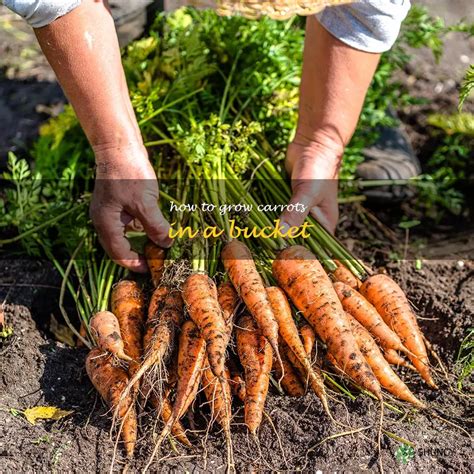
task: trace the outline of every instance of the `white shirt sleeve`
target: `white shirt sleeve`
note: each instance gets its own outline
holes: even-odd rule
[[[405,19],[411,5],[409,0],[380,0],[378,1],[357,1],[350,4],[328,7],[316,15],[322,26],[334,36],[346,44],[356,49],[373,53],[381,53],[389,50],[397,39],[402,21]]]
[[[81,0],[0,0],[0,3],[2,3],[7,7],[24,18],[32,28],[39,28],[49,24],[58,18],[68,13],[81,4]]]

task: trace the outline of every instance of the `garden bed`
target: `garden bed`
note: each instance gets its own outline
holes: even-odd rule
[[[8,321],[14,328],[13,336],[0,346],[0,404],[2,408],[0,428],[0,458],[5,471],[42,471],[105,472],[109,469],[115,444],[109,439],[110,415],[90,383],[84,368],[86,350],[73,348],[56,341],[48,330],[50,313],[60,320],[55,301],[58,282],[47,263],[30,261],[25,268],[25,260],[0,260],[2,281],[14,285],[0,287],[2,299],[9,293],[5,313]],[[362,395],[352,402],[340,396],[331,404],[336,419],[352,428],[337,427],[327,419],[313,393],[301,398],[282,397],[273,389],[266,405],[272,424],[265,420],[260,431],[261,459],[242,422],[242,410],[235,416],[233,429],[236,461],[238,470],[291,470],[304,469],[328,471],[376,469],[378,461],[375,441],[377,437],[378,404]],[[406,416],[386,409],[383,428],[414,444],[414,452],[395,439],[384,436],[382,443],[382,462],[388,471],[404,469],[438,472],[468,472],[470,467],[471,443],[461,428],[469,430],[469,398],[447,387],[440,372],[436,378],[441,382],[441,391],[433,392],[409,374],[404,374],[414,392],[449,423],[429,413],[410,413]],[[400,283],[417,309],[423,331],[432,342],[452,377],[451,388],[455,389],[454,364],[460,341],[472,323],[474,310],[474,266],[471,261],[461,265],[455,261],[425,261],[421,270],[415,270],[413,261],[389,265],[389,271]],[[206,442],[205,434],[200,432],[193,437],[196,451],[188,451],[178,447],[177,453],[166,443],[162,452],[169,458],[153,466],[166,471],[225,470],[225,445],[216,428],[210,432]],[[9,409],[20,409],[43,404],[75,411],[72,415],[56,422],[40,422],[35,426],[30,425],[22,415],[13,416]],[[149,433],[142,432],[132,468],[138,470],[147,462],[153,443]],[[363,428],[370,427],[363,431],[333,439],[327,438],[348,431]],[[120,468],[123,459],[118,449],[116,469]],[[194,421],[199,429],[200,415]]]

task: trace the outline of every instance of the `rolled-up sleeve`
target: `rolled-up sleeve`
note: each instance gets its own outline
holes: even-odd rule
[[[341,41],[350,46],[363,51],[375,53],[381,53],[391,49],[399,33],[401,24],[405,18],[411,6],[409,0],[388,0],[386,1],[362,1],[340,6],[327,7],[323,11],[316,15],[319,21],[324,28]]]
[[[7,7],[24,18],[32,28],[39,28],[49,24],[58,18],[68,13],[81,4],[81,0],[2,0],[0,3],[2,3]]]

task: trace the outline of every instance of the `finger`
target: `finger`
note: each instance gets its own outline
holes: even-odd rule
[[[335,205],[331,205],[322,207],[315,207],[311,209],[310,213],[326,230],[334,235],[337,224],[339,216],[339,212],[337,202]]]
[[[281,225],[284,227],[301,226],[306,218],[309,212],[310,207],[313,205],[313,199],[310,194],[303,189],[297,189],[293,194],[288,204],[289,209],[287,209],[280,215]],[[297,204],[299,208],[304,208],[304,212],[298,212],[296,208]],[[295,207],[292,210],[291,206]]]
[[[137,216],[143,226],[146,233],[150,240],[151,240],[157,245],[163,248],[168,248],[172,246],[173,241],[169,236],[169,232],[171,227],[163,215],[157,203],[153,198],[142,203],[137,210]]]
[[[121,221],[121,217],[119,212],[104,212],[99,217],[92,219],[98,234],[100,242],[105,251],[114,262],[132,271],[140,273],[145,273],[148,271],[145,259],[132,250],[129,242],[124,235],[124,225]]]

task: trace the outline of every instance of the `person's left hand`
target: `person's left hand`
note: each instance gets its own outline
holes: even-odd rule
[[[314,142],[297,135],[288,148],[286,162],[286,168],[291,178],[292,188],[293,193],[289,204],[301,203],[305,206],[306,212],[293,212],[285,211],[280,217],[282,224],[290,226],[301,226],[309,213],[330,232],[334,233],[339,216],[337,199],[338,187],[338,173],[343,150],[340,145],[330,141]]]

